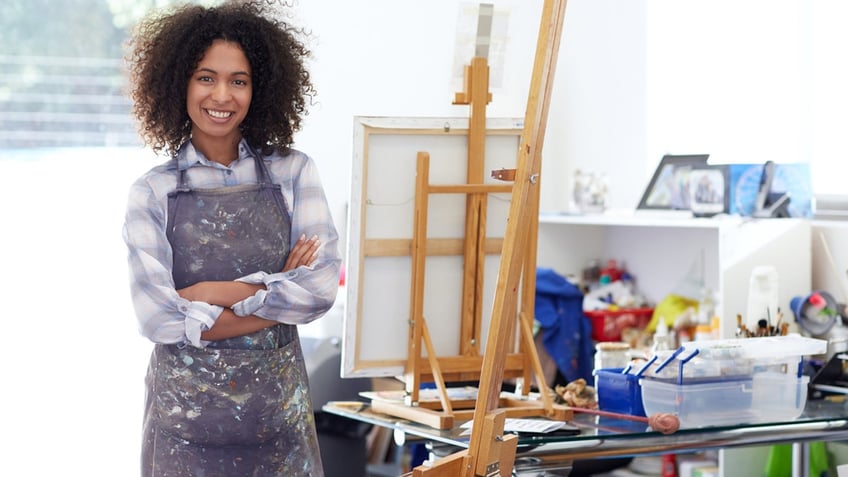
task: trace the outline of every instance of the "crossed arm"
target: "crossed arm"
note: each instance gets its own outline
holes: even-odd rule
[[[254,315],[246,316],[236,316],[231,308],[234,304],[254,294],[265,286],[233,281],[202,281],[177,291],[180,296],[191,301],[201,301],[214,305],[223,306],[224,310],[218,318],[212,328],[202,333],[201,338],[208,341],[220,340],[252,333],[279,324],[275,321],[264,319]],[[307,238],[302,236],[292,247],[282,271],[285,272],[301,266],[309,266],[317,258],[319,245],[318,237]]]

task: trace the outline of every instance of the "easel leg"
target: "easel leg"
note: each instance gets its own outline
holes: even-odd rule
[[[490,437],[482,443],[478,458],[472,460],[469,456],[467,450],[455,453],[438,461],[434,466],[430,467],[422,465],[413,469],[413,477],[457,477],[461,476],[488,477],[511,477],[517,449],[518,435],[503,433],[506,411],[499,410],[487,415],[483,423],[483,434]]]

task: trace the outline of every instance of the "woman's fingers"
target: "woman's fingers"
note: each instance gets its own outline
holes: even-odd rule
[[[291,249],[285,264],[283,271],[288,271],[303,265],[309,265],[313,263],[317,257],[320,244],[317,236],[306,239],[305,234],[301,236]]]
[[[297,262],[298,260],[298,265],[308,265],[312,263],[317,256],[317,254],[320,243],[317,236],[314,236],[300,245],[300,241],[299,241]]]
[[[317,236],[313,236],[313,237],[310,241],[308,248],[305,253],[303,257],[303,261],[302,265],[310,265],[314,262],[318,255],[318,251],[320,247],[320,242]]]

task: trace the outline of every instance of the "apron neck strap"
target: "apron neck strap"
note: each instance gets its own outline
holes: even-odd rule
[[[186,192],[190,191],[190,187],[188,185],[187,176],[186,174],[187,168],[179,170],[179,177],[177,187],[175,192]]]
[[[252,156],[253,156],[256,168],[257,183],[262,187],[264,187],[271,184],[270,174],[260,152],[251,146],[247,145],[248,149]]]

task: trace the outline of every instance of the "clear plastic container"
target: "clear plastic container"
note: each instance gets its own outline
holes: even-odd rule
[[[777,422],[795,419],[803,410],[806,402],[809,377],[802,375],[803,356],[819,354],[827,345],[827,341],[792,335],[786,336],[704,341],[686,343],[675,351],[654,354],[653,362],[643,374],[640,384],[644,409],[647,415],[658,413],[672,413],[678,416],[682,427],[700,427],[747,423]]]
[[[680,384],[648,379],[640,380],[644,411],[648,416],[657,413],[672,413],[678,416],[682,428],[717,426],[744,423],[753,423],[791,421],[798,417],[803,411],[806,404],[809,377],[769,372],[755,373],[750,379],[724,380],[713,380]]]

